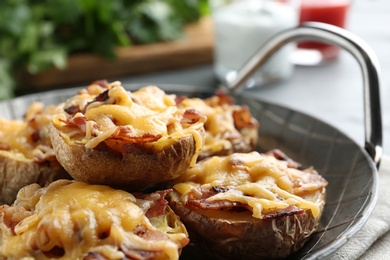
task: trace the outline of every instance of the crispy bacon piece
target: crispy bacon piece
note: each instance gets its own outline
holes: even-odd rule
[[[235,103],[234,99],[221,90],[215,92],[215,95],[209,98],[205,99],[206,104],[207,104],[212,107],[226,105],[232,105]]]
[[[215,186],[208,189],[203,188],[199,189],[194,189],[188,193],[188,199],[185,206],[192,207],[207,210],[225,210],[238,211],[251,210],[247,206],[243,204],[238,202],[224,201],[208,201],[206,200],[216,194],[225,192],[229,190],[229,188],[224,186]]]
[[[274,219],[286,216],[290,216],[298,214],[303,214],[305,211],[293,205],[290,206],[284,209],[278,211],[274,213],[270,213],[266,214],[263,215],[263,219]]]
[[[34,142],[38,142],[40,139],[40,135],[39,130],[34,130],[36,131],[33,131],[30,135],[32,141]]]
[[[229,188],[224,186],[216,186],[209,189],[202,188],[200,189],[194,189],[188,193],[188,199],[185,206],[206,210],[212,210],[233,211],[237,212],[248,211],[252,211],[252,209],[249,205],[243,204],[239,202],[225,201],[208,201],[207,199],[218,193],[228,192]],[[270,213],[263,214],[263,219],[272,219],[297,214],[301,214],[305,211],[295,206],[289,206],[287,208]]]
[[[31,132],[30,137],[33,142],[38,142],[40,139],[40,131],[39,133],[40,127],[37,122],[36,117],[31,118],[33,119],[28,120],[28,122],[27,122],[29,129],[30,127],[32,131]]]
[[[81,112],[81,110],[79,106],[76,106],[72,105],[66,108],[64,108],[64,111],[70,115],[74,115],[79,112]]]
[[[162,134],[155,135],[148,133],[144,134],[140,136],[135,136],[132,132],[130,128],[126,126],[118,126],[115,132],[107,139],[104,142],[109,148],[119,153],[126,152],[134,151],[134,149],[137,149],[137,145],[152,142],[158,141],[162,136]]]
[[[187,96],[177,96],[176,95],[175,100],[176,105],[180,104],[183,100],[187,99]]]
[[[116,130],[111,136],[110,138],[120,140],[127,143],[139,143],[154,142],[158,140],[162,137],[162,134],[154,135],[150,133],[143,134],[142,136],[135,136],[131,130],[128,126],[118,126]]]
[[[166,190],[161,190],[148,194],[139,193],[139,192],[133,194],[136,198],[141,199],[148,200],[153,202],[148,210],[145,214],[147,218],[156,217],[165,214],[168,203],[166,199],[165,199],[167,195],[173,191],[172,189],[164,189]]]
[[[146,240],[155,240],[155,241],[167,239],[168,238],[167,235],[158,230],[150,230],[146,229],[146,227],[142,225],[138,225],[133,231],[133,233],[142,238]]]
[[[277,159],[279,160],[286,161],[289,168],[302,169],[302,165],[299,163],[293,160],[289,157],[282,151],[278,149],[274,149],[264,153],[267,155],[272,156]]]
[[[4,142],[0,142],[0,150],[5,150],[6,151],[10,150],[10,145]]]
[[[109,97],[108,92],[109,94],[109,90],[107,88],[107,90],[103,92],[96,96],[92,102],[89,103],[98,102],[102,102],[106,101]]]
[[[246,106],[242,106],[238,109],[233,111],[233,114],[232,114],[234,121],[235,128],[238,130],[242,130],[243,128],[250,127],[257,127],[256,124],[256,123],[253,119],[248,107]]]
[[[238,202],[224,201],[208,201],[205,199],[201,199],[197,200],[188,200],[186,204],[186,206],[191,207],[195,207],[200,209],[209,210],[214,210],[233,211],[237,212],[240,211],[244,211],[248,209],[248,208],[249,207],[244,204]]]
[[[184,112],[183,117],[181,120],[181,123],[184,124],[193,124],[199,121],[203,115],[196,110],[194,109],[189,109]]]
[[[73,117],[69,119],[63,120],[60,121],[64,123],[68,126],[71,127],[75,127],[79,129],[82,133],[85,133],[86,131],[86,125],[87,121],[86,117],[82,116],[83,117]]]

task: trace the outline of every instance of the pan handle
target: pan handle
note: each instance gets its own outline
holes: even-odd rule
[[[347,51],[353,55],[359,64],[361,69],[363,78],[364,104],[365,147],[365,148],[378,168],[382,155],[382,123],[380,99],[379,64],[378,60],[373,50],[360,38],[344,29],[328,24],[317,22],[307,22],[293,28],[282,31],[274,36],[238,71],[236,77],[225,83],[228,90],[236,93],[239,89],[244,87],[244,82],[279,49],[290,42],[305,40],[316,40],[335,45]]]

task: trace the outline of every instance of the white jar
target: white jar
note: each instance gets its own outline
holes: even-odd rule
[[[235,74],[262,46],[269,38],[282,30],[296,26],[298,23],[298,17],[297,8],[287,0],[211,0],[213,21],[215,34],[214,63],[214,68],[217,78],[222,82],[229,81]],[[288,58],[295,48],[293,43],[284,47],[272,56],[270,60],[259,69],[246,84],[249,87],[260,86],[287,79],[292,75],[294,66]]]

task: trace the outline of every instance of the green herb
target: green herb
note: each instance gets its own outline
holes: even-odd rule
[[[67,58],[72,54],[82,52],[98,53],[108,58],[115,58],[114,47],[119,46],[124,46],[174,40],[183,36],[183,29],[185,24],[197,20],[208,12],[207,0],[68,0],[0,0],[0,100],[12,97],[18,87],[17,76],[22,70],[26,70],[30,73],[35,74],[52,67],[65,68],[67,64]]]

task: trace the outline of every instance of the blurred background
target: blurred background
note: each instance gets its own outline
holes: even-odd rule
[[[216,80],[223,81],[230,70],[237,70],[266,40],[279,31],[306,21],[319,21],[333,24],[357,32],[358,36],[375,33],[377,27],[385,25],[382,15],[390,6],[383,0],[185,0],[180,1],[168,0],[139,0],[129,1],[121,0],[103,1],[81,0],[1,0],[0,5],[0,100],[28,93],[85,84],[97,79],[122,77],[166,70],[181,69],[206,64],[214,66]],[[331,61],[339,56],[338,51],[330,46],[307,42],[298,44],[298,51],[290,57],[290,53],[279,53],[279,61],[274,61],[273,68],[265,68],[261,79],[257,78],[255,85],[265,85],[292,78],[292,66],[287,64],[287,56],[291,65],[312,65],[320,58],[302,56],[302,51],[305,47],[320,50],[320,55]],[[375,21],[366,20],[365,16],[375,13]]]
[[[202,88],[215,88],[242,64],[243,56],[247,58],[277,31],[294,26],[305,21],[317,20],[343,27],[367,42],[377,55],[381,68],[381,96],[382,100],[385,150],[389,149],[390,121],[390,80],[388,71],[390,67],[390,56],[387,50],[390,44],[390,3],[385,0],[178,0],[113,0],[109,1],[75,0],[2,0],[0,4],[0,100],[31,93],[85,85],[97,79],[119,80],[124,83],[155,84],[177,84],[198,86]],[[353,57],[344,51],[323,51],[328,47],[317,43],[296,44],[286,60],[286,55],[260,72],[260,78],[272,79],[267,82],[253,80],[255,88],[248,90],[254,96],[311,114],[340,128],[361,143],[363,139],[363,100],[362,81],[360,69]],[[235,2],[256,2],[255,7],[229,8],[235,13],[224,15],[222,6],[228,6]],[[317,58],[306,59],[300,56],[305,48],[317,50]],[[281,5],[288,6],[296,15],[290,16],[281,12]],[[221,64],[228,67],[227,73],[220,73]]]
[[[134,0],[128,1],[122,0],[100,1],[88,0],[0,0],[0,99],[10,98],[15,95],[66,86],[70,84],[81,84],[95,79],[130,74],[142,73],[159,69],[169,68],[169,66],[157,66],[150,63],[150,68],[139,68],[133,65],[137,60],[143,62],[151,56],[150,52],[155,50],[136,50],[138,57],[133,57],[133,50],[128,49],[136,46],[149,45],[156,43],[183,40],[187,37],[185,28],[189,23],[196,22],[202,17],[208,14],[209,8],[207,0],[185,0],[181,1],[167,0]],[[135,62],[115,64],[132,58]],[[162,49],[172,48],[168,46],[161,46]],[[126,68],[122,66],[131,66]]]

